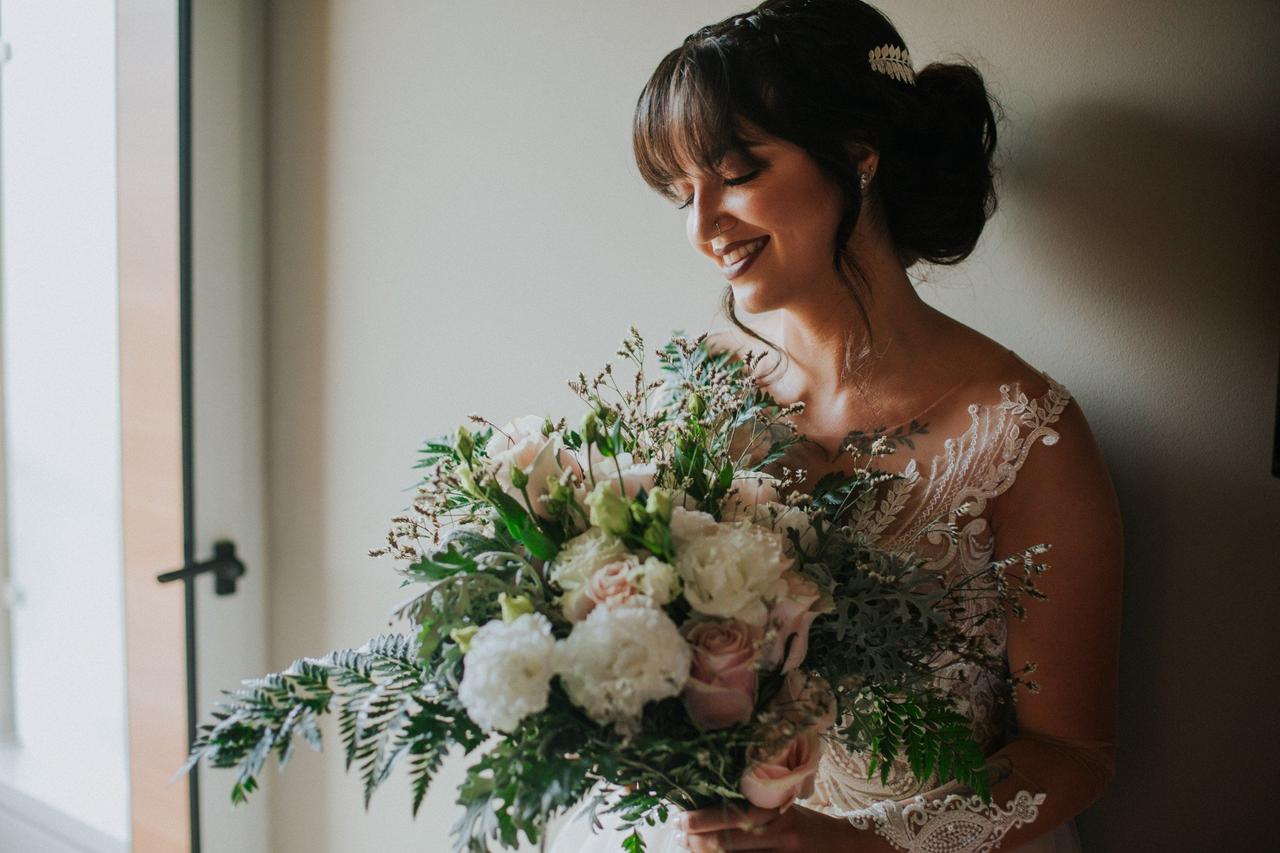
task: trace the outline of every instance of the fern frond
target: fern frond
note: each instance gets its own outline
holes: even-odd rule
[[[235,767],[239,771],[231,793],[232,803],[241,803],[258,788],[258,776],[273,751],[281,767],[288,763],[298,736],[317,752],[323,744],[317,718],[336,712],[347,768],[358,764],[364,786],[366,808],[374,790],[388,778],[393,768],[408,756],[414,781],[416,810],[445,753],[456,743],[471,751],[484,737],[451,695],[439,689],[422,660],[415,638],[391,634],[377,636],[359,648],[336,651],[321,658],[302,658],[282,672],[245,682],[240,690],[226,691],[231,700],[219,704],[214,712],[215,723],[203,725],[181,774],[204,758],[214,767]]]

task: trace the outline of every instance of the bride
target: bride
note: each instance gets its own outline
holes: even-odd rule
[[[918,296],[906,271],[918,262],[954,264],[968,257],[995,205],[992,165],[997,122],[981,75],[966,64],[933,64],[915,72],[902,37],[879,11],[858,0],[768,0],[752,11],[700,29],[662,60],[638,99],[634,127],[635,155],[645,181],[685,211],[687,239],[729,280],[724,305],[733,325],[717,337],[724,348],[765,350],[777,356],[760,380],[781,403],[806,402],[794,423],[810,440],[784,464],[808,471],[809,483],[841,465],[837,449],[885,434],[896,450],[879,465],[905,475],[909,484],[879,536],[882,545],[919,552],[939,571],[965,570],[1039,543],[1052,544],[1041,586],[1049,600],[977,628],[1015,667],[1034,661],[1040,689],[1005,700],[1000,674],[944,669],[938,682],[959,699],[988,755],[989,805],[947,779],[917,781],[901,766],[882,784],[838,746],[826,749],[811,795],[786,811],[722,807],[684,814],[646,832],[648,850],[778,850],[1079,851],[1072,819],[1098,797],[1113,772],[1122,537],[1114,489],[1088,423],[1065,387],[992,340],[932,308]],[[574,814],[560,823],[553,850],[621,850],[624,834],[610,825],[596,831]],[[958,542],[928,533],[928,521],[969,504],[956,518]],[[737,308],[754,316],[750,326],[737,318]]]

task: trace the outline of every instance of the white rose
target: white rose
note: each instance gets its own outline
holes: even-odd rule
[[[544,436],[542,430],[545,419],[531,415],[518,418],[494,433],[486,447],[486,453],[495,467],[495,476],[502,490],[516,499],[521,506],[526,506],[523,493],[512,484],[511,469],[518,466],[529,479],[526,488],[533,513],[547,518],[546,504],[540,499],[548,493],[548,477],[560,479],[567,470],[576,479],[581,476],[581,469],[573,452],[564,446],[558,435]]]
[[[684,595],[694,610],[708,615],[734,619],[756,626],[763,626],[767,619],[769,605],[787,589],[783,576],[793,561],[786,551],[786,542],[780,534],[748,522],[715,522],[708,514],[675,508],[671,525],[675,555],[674,565],[683,582]]]
[[[570,636],[558,644],[556,669],[571,700],[600,725],[613,724],[623,736],[638,732],[641,714],[646,703],[679,695],[687,681],[692,660],[692,651],[673,622],[660,610],[649,607],[596,607],[586,619],[575,625]]]
[[[473,721],[485,731],[498,730],[511,733],[527,715],[541,711],[546,708],[550,681],[553,674],[556,642],[552,635],[550,622],[540,613],[526,613],[509,622],[494,619],[481,627],[470,641],[469,649],[464,658],[464,674],[458,689],[458,696]]]

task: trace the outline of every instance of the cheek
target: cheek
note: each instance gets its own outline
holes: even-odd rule
[[[842,199],[835,185],[824,182],[798,182],[793,188],[778,196],[771,205],[771,218],[789,254],[794,253],[798,262],[802,258],[828,259],[832,253],[832,244],[839,219]]]

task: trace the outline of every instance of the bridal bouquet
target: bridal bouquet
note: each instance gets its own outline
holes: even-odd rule
[[[940,667],[963,660],[999,673],[1004,661],[964,634],[955,617],[987,618],[1036,590],[1041,545],[966,577],[937,577],[912,553],[881,550],[870,537],[894,511],[896,478],[868,463],[891,449],[883,439],[847,448],[854,470],[824,477],[808,493],[797,490],[805,474],[780,465],[800,437],[785,419],[800,408],[779,406],[751,379],[760,357],[712,351],[705,340],[674,339],[657,353],[665,378],[651,382],[644,373],[644,344],[634,329],[618,353],[635,368],[625,380],[612,367],[569,383],[587,406],[579,422],[523,416],[501,426],[482,418],[424,447],[419,467],[426,469],[411,511],[394,519],[387,545],[371,553],[396,558],[406,581],[424,589],[397,612],[414,630],[373,639],[362,647],[298,661],[283,672],[243,683],[202,728],[186,768],[204,758],[215,767],[237,767],[232,801],[248,796],[270,754],[286,763],[298,735],[318,750],[320,716],[335,713],[348,767],[358,767],[367,799],[397,765],[408,765],[415,814],[446,753],[458,747],[472,758],[457,801],[466,810],[453,829],[456,850],[480,850],[542,839],[550,818],[586,800],[633,828],[624,846],[643,850],[639,824],[666,820],[671,806],[692,809],[730,800],[781,809],[810,794],[823,744],[869,755],[873,774],[905,764],[918,778],[957,778],[984,795],[983,756],[964,717],[934,682]]]

